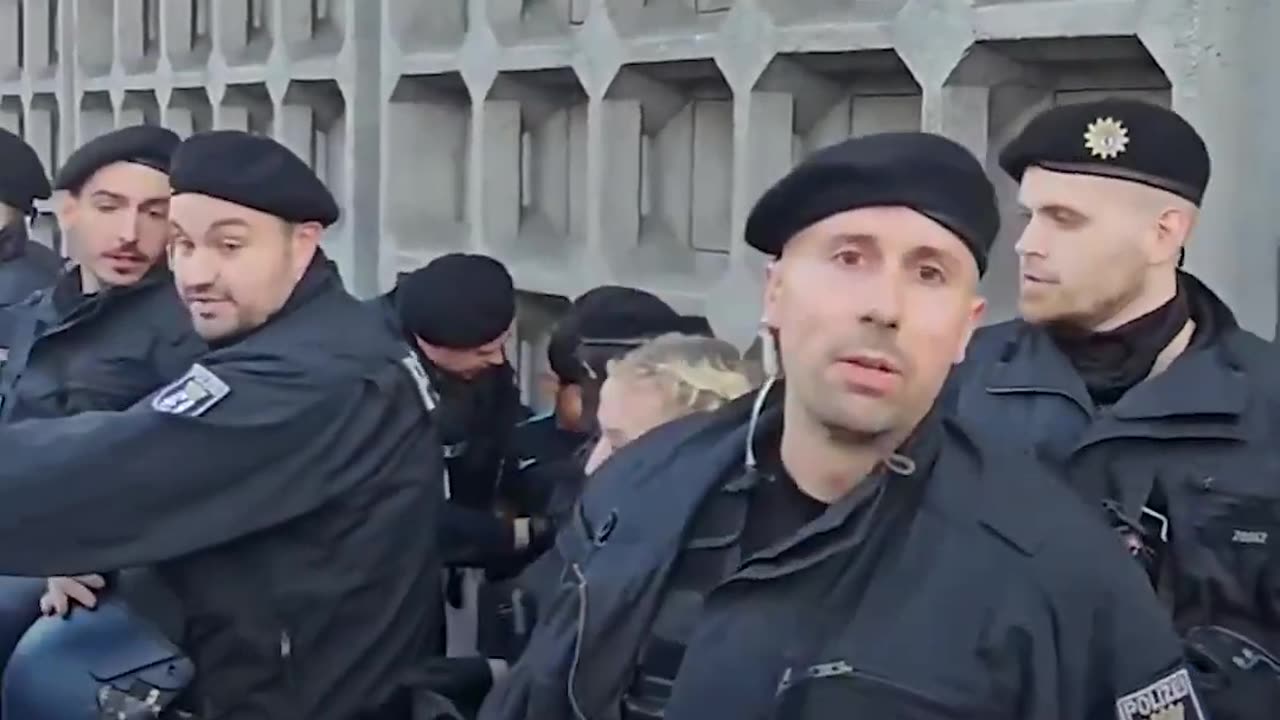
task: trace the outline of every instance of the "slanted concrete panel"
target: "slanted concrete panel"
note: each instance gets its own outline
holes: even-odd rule
[[[367,296],[389,287],[396,275],[455,249],[489,252],[509,263],[523,291],[569,298],[601,283],[630,283],[658,292],[683,310],[708,314],[719,332],[746,346],[755,330],[764,260],[739,240],[751,205],[764,189],[808,151],[850,135],[920,127],[950,135],[984,158],[998,187],[1006,221],[985,285],[995,321],[1014,313],[1016,188],[994,165],[997,151],[1037,109],[1118,92],[1168,104],[1186,114],[1210,142],[1215,174],[1188,265],[1225,296],[1246,326],[1270,338],[1277,322],[1278,234],[1270,212],[1280,180],[1280,93],[1270,92],[1277,56],[1271,30],[1280,25],[1280,4],[1238,0],[647,0],[0,0],[0,108],[0,122],[23,133],[55,169],[71,148],[115,125],[159,121],[184,134],[216,127],[239,127],[278,136],[319,170],[338,195],[345,215],[326,242],[354,291]]]

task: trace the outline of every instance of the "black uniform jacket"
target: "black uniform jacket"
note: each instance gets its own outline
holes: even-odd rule
[[[1103,523],[1024,455],[995,449],[975,433],[949,421],[937,428],[937,456],[913,502],[853,608],[832,615],[836,623],[818,627],[825,582],[857,563],[857,529],[848,521],[849,503],[838,503],[792,538],[751,557],[708,595],[665,711],[670,720],[717,718],[843,719],[857,717],[923,720],[968,718],[1029,720],[1139,718],[1175,704],[1197,718],[1196,698],[1186,690],[1179,643],[1153,593]],[[751,399],[746,398],[709,417],[695,417],[660,428],[621,451],[590,480],[576,523],[558,538],[557,549],[570,565],[555,601],[542,613],[530,645],[510,676],[493,691],[479,716],[484,720],[615,718],[694,512],[709,493],[741,475]],[[798,635],[815,635],[805,666],[788,668],[781,658]],[[778,402],[761,419],[777,423]]]
[[[9,247],[0,242],[0,308],[7,307],[21,302],[35,292],[53,284],[64,264],[63,259],[51,249],[33,240],[24,238]]]
[[[1203,624],[1225,625],[1280,653],[1280,441],[1280,349],[1239,327],[1229,309],[1195,277],[1182,274],[1197,329],[1190,347],[1161,373],[1135,386],[1110,408],[1097,409],[1091,401],[1080,376],[1044,331],[1017,320],[981,330],[971,344],[965,364],[951,377],[951,400],[959,415],[1033,451],[1101,512],[1102,500],[1114,500],[1127,518],[1147,524],[1157,546],[1163,533],[1168,540],[1158,581],[1181,629]]]
[[[332,264],[318,257],[280,313],[252,333],[206,354],[182,378],[122,412],[88,412],[64,419],[30,420],[0,428],[0,574],[61,575],[152,565],[181,599],[189,622],[182,646],[197,662],[201,718],[350,720],[384,703],[440,624],[427,609],[438,591],[434,520],[440,487],[423,479],[439,476],[442,457],[414,376],[422,371],[400,339],[387,333],[365,306],[345,292]]]
[[[515,428],[528,414],[522,403],[511,366],[496,367],[471,381],[454,378],[435,366],[421,353],[413,336],[405,331],[399,317],[394,291],[370,300],[368,304],[380,314],[387,330],[400,336],[414,349],[428,374],[436,402],[433,421],[444,449],[447,471],[446,486],[440,489],[448,498],[440,517],[441,549],[445,562],[450,566],[507,568],[514,563],[522,563],[526,552],[517,549],[513,521],[499,516],[499,492],[510,437]]]
[[[172,276],[164,266],[158,266],[134,285],[110,288],[89,296],[82,295],[78,269],[67,270],[53,287],[36,293],[21,304],[6,309],[8,332],[8,357],[0,368],[0,423],[39,417],[59,417],[92,410],[120,410],[178,377],[207,347],[193,331],[189,314],[174,289]]]
[[[567,430],[559,426],[556,414],[552,412],[520,423],[512,435],[499,495],[520,515],[555,517],[567,510],[581,492],[584,481],[583,467],[592,445],[592,434]]]

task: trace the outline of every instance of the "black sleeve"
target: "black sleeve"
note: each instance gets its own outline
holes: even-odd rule
[[[521,553],[516,549],[513,522],[490,512],[479,510],[447,500],[442,507],[440,515],[440,547],[445,564],[451,566],[483,567],[507,561]]]
[[[1169,615],[1138,566],[1122,549],[1119,540],[1101,532],[1095,537],[1076,538],[1080,546],[1076,563],[1091,562],[1092,573],[1066,572],[1054,601],[1056,620],[1047,628],[1042,646],[1055,648],[1038,659],[1032,685],[1036,699],[1033,716],[1045,711],[1056,717],[1078,717],[1090,720],[1150,720],[1175,717],[1184,720],[1203,720],[1206,716],[1202,701],[1192,685],[1182,645]],[[1067,585],[1070,577],[1077,578],[1072,588]]]
[[[195,365],[179,380],[122,412],[92,412],[66,418],[25,421],[0,429],[0,574],[48,576],[107,571],[162,562],[237,539],[305,514],[342,491],[359,475],[332,471],[342,464],[326,455],[368,394],[368,386],[353,380],[348,387],[307,385],[297,374],[226,365],[206,367]]]
[[[1112,606],[1101,611],[1100,633],[1094,641],[1095,695],[1092,699],[1093,717],[1141,720],[1164,717],[1186,720],[1204,720],[1207,716],[1202,701],[1194,687],[1182,646],[1167,611],[1134,567],[1133,595],[1114,594]]]
[[[509,452],[503,463],[503,470],[498,489],[498,501],[512,513],[521,516],[546,515],[549,499],[553,488],[551,471],[558,465],[557,461],[546,462],[526,454],[515,452]]]
[[[165,301],[156,308],[155,342],[151,354],[151,363],[158,379],[157,386],[168,383],[181,375],[199,358],[209,351],[206,342],[196,334],[187,311],[176,297],[166,297],[160,298]]]
[[[202,339],[192,331],[181,332],[176,331],[159,339],[152,360],[156,372],[162,383],[166,383],[181,375],[196,359],[207,352],[207,348]]]

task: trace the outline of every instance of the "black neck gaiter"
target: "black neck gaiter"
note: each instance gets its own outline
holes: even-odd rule
[[[1050,327],[1049,332],[1059,349],[1065,354],[1082,378],[1093,401],[1100,406],[1109,406],[1116,402],[1130,389],[1149,375],[1159,355],[1184,328],[1190,317],[1189,305],[1184,288],[1180,282],[1175,296],[1160,308],[1112,330],[1101,332],[1086,332],[1063,326]]]

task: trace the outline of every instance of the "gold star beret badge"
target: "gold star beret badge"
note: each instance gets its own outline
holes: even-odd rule
[[[1105,160],[1116,158],[1125,151],[1129,142],[1128,131],[1121,122],[1109,117],[1097,119],[1089,124],[1084,134],[1085,146],[1092,156]]]

